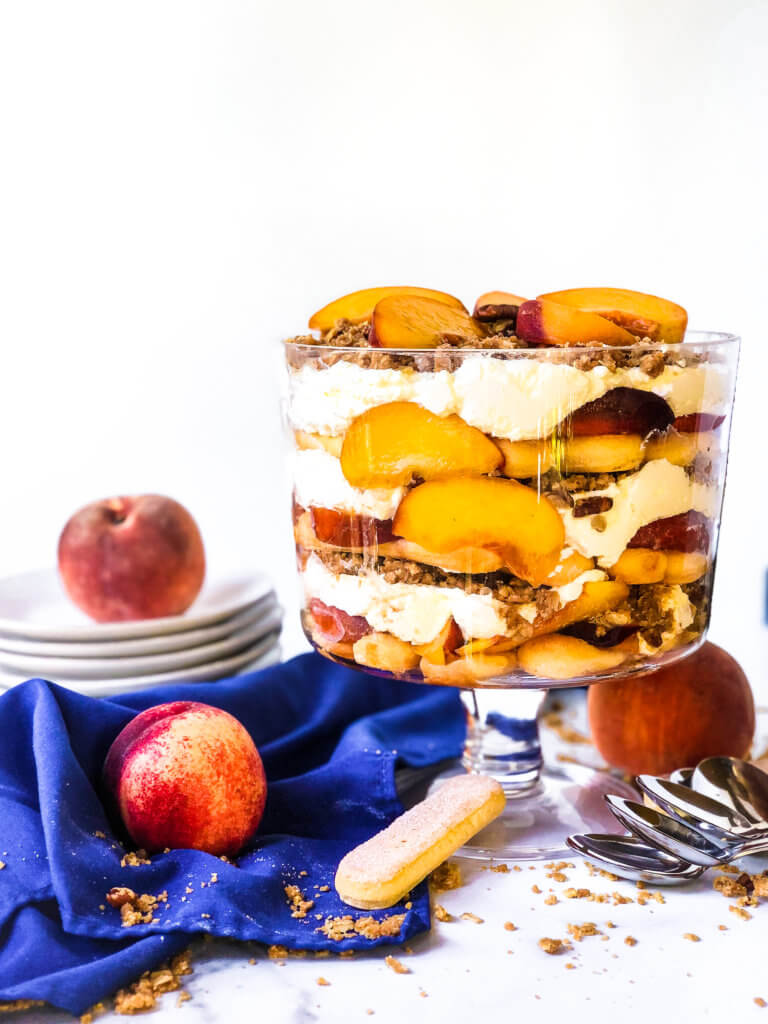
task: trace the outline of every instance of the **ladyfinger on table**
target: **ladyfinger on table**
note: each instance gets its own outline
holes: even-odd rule
[[[500,814],[507,802],[502,787],[492,777],[476,774],[466,774],[449,779],[434,793],[396,819],[386,828],[348,853],[339,864],[335,878],[335,888],[344,902],[359,909],[377,909],[391,907],[469,839]]]

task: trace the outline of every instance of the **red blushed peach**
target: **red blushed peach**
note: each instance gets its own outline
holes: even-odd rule
[[[205,572],[205,554],[200,532],[190,513],[178,502],[159,494],[105,499],[86,506],[73,515],[64,528],[58,543],[58,566],[63,584],[73,602],[90,617],[101,623],[156,618],[181,614],[191,605],[201,589]]]
[[[719,755],[744,757],[752,742],[755,725],[754,701],[746,675],[732,656],[712,643],[706,643],[698,651],[681,661],[653,672],[594,684],[588,691],[588,709],[591,734],[598,750],[608,763],[628,773],[667,774],[680,767],[692,766],[705,757]]]
[[[126,829],[136,846],[148,850],[183,848],[198,849],[217,856],[235,856],[257,828],[265,807],[267,782],[258,750],[242,724],[227,712],[202,703],[181,701],[151,707],[134,718],[121,732],[110,747],[104,766],[104,784],[115,802]]]

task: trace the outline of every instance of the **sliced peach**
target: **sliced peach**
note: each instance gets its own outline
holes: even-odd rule
[[[363,616],[353,616],[334,606],[329,606],[317,598],[310,599],[309,607],[317,633],[326,641],[330,643],[347,642],[352,643],[371,632],[371,627]]]
[[[673,425],[675,429],[683,433],[691,433],[717,430],[725,420],[725,416],[707,413],[697,413],[676,417]]]
[[[658,583],[664,581],[667,565],[667,557],[665,553],[646,548],[635,548],[625,550],[610,570],[611,575],[620,580],[632,585]]]
[[[442,342],[457,339],[480,339],[486,336],[486,330],[463,309],[429,298],[405,295],[392,295],[380,300],[373,310],[369,340],[371,345],[387,348],[420,349],[434,348]]]
[[[480,296],[474,305],[473,316],[477,319],[483,321],[491,321],[505,319],[515,319],[520,305],[527,301],[526,299],[514,294],[501,291],[490,291]]]
[[[685,584],[694,582],[706,574],[708,567],[708,559],[703,553],[695,552],[666,551],[667,562],[664,582],[670,584]]]
[[[419,663],[420,657],[414,646],[388,633],[373,632],[356,641],[353,646],[354,659],[356,663],[372,668],[389,671],[398,674],[414,669]]]
[[[574,437],[613,434],[638,434],[645,437],[653,431],[665,431],[675,419],[672,409],[662,397],[652,392],[634,388],[618,387],[610,390],[598,398],[576,409],[565,421],[564,429]]]
[[[353,323],[359,323],[370,320],[375,306],[380,300],[389,296],[400,295],[414,296],[431,299],[459,309],[465,309],[461,301],[448,293],[424,288],[407,286],[387,286],[383,287],[363,289],[346,295],[330,303],[313,314],[308,323],[309,328],[324,331],[333,327],[338,319],[346,319]]]
[[[463,634],[451,616],[443,628],[431,642],[421,645],[415,645],[415,648],[422,658],[433,664],[442,665],[447,661],[446,655],[452,654],[463,642]]]
[[[369,517],[336,509],[312,507],[309,511],[315,535],[321,542],[348,550],[353,548],[364,549],[393,540],[392,520],[379,520]]]
[[[378,555],[405,559],[441,568],[449,572],[472,574],[483,574],[495,572],[504,567],[504,562],[499,553],[485,549],[468,547],[441,553],[428,551],[418,545],[403,539],[399,539],[378,546]]]
[[[532,344],[543,345],[566,346],[596,344],[618,346],[629,346],[637,341],[632,334],[603,317],[551,301],[533,300],[522,304],[517,311],[516,332],[518,337]]]
[[[537,677],[561,680],[589,676],[616,668],[625,662],[630,655],[624,647],[617,647],[604,649],[592,645],[583,640],[560,634],[551,634],[532,639],[524,643],[518,650],[519,665],[526,672]]]
[[[444,665],[436,665],[423,658],[420,664],[421,672],[426,682],[443,685],[470,686],[479,681],[505,677],[515,668],[517,660],[515,652],[494,655],[478,654],[456,660]]]
[[[687,314],[684,308],[668,300],[652,295],[627,289],[613,288],[577,288],[543,294],[540,299],[570,306],[581,311],[599,315],[619,325],[638,337],[648,337],[654,342],[677,343],[683,340],[687,323]]]
[[[294,438],[297,449],[302,450],[323,450],[337,458],[340,458],[343,441],[343,436],[326,436],[298,430],[294,432]]]
[[[521,479],[535,477],[558,465],[567,473],[591,473],[616,472],[638,468],[642,463],[644,456],[643,439],[640,435],[628,434],[609,434],[594,437],[552,438],[540,441],[512,441],[497,438],[495,442],[504,456],[503,472],[505,476]]]
[[[680,433],[675,428],[671,428],[659,436],[651,436],[647,441],[645,447],[645,456],[648,461],[658,459],[665,459],[675,465],[684,466],[691,464],[698,453],[713,454],[717,449],[717,439],[715,433]]]
[[[564,541],[563,522],[554,507],[534,490],[511,480],[482,477],[457,477],[452,479],[428,482],[414,488],[403,499],[396,514],[393,528],[397,535],[437,551],[449,551],[463,547],[487,547],[498,551],[512,572],[534,585],[540,585],[556,567]]]
[[[594,559],[587,557],[574,550],[567,558],[560,562],[554,571],[547,577],[546,584],[551,587],[558,587],[563,586],[573,581],[579,576],[595,567]]]
[[[638,529],[627,545],[630,548],[650,548],[654,550],[675,550],[685,552],[705,552],[709,549],[710,529],[709,518],[694,510],[684,513],[656,520]]]
[[[341,470],[349,483],[357,488],[393,488],[406,485],[416,476],[426,480],[436,480],[454,476],[479,475],[491,473],[501,465],[503,457],[497,446],[481,430],[470,426],[456,414],[440,417],[412,402],[393,402],[373,407],[354,419],[346,432],[341,454]]]

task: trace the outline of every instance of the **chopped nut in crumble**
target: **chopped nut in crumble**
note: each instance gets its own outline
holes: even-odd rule
[[[567,932],[577,941],[582,941],[585,937],[594,936],[601,934],[593,922],[586,922],[580,925],[572,924],[567,924]]]
[[[151,864],[151,860],[148,858],[146,850],[141,849],[134,852],[125,853],[120,862],[122,867],[130,866],[132,867]]]
[[[451,890],[461,887],[463,883],[460,866],[453,862],[446,861],[433,871],[430,876],[430,880],[434,890],[438,892]]]
[[[385,964],[397,974],[406,974],[411,973],[410,968],[400,962],[398,959],[391,955],[387,955],[385,958]]]
[[[310,900],[305,900],[298,886],[292,885],[285,885],[284,891],[292,911],[291,916],[294,918],[305,918],[309,910],[314,907],[314,901]]]
[[[567,950],[569,946],[560,939],[549,938],[545,937],[538,940],[539,947],[546,953],[552,955],[557,955]]]
[[[316,929],[334,941],[338,941],[359,935],[369,939],[374,939],[382,937],[393,937],[398,935],[405,919],[405,914],[387,916],[380,921],[370,916],[354,919],[349,915],[327,918],[322,926]]]
[[[735,914],[743,920],[750,920],[752,916],[749,912],[742,908],[736,905],[729,905],[729,911]]]

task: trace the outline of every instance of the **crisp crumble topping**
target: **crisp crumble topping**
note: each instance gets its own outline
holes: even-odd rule
[[[433,888],[437,892],[446,891],[456,889],[463,885],[463,881],[460,866],[454,862],[446,861],[433,871],[430,876],[430,882]]]
[[[405,965],[395,957],[391,955],[386,955],[384,963],[397,974],[406,974],[411,973],[410,968]]]
[[[174,957],[167,966],[162,966],[156,970],[144,972],[137,981],[117,992],[114,1001],[115,1012],[122,1015],[131,1015],[153,1009],[159,996],[167,992],[178,990],[181,986],[180,977],[192,973],[189,952],[183,952]]]
[[[580,925],[572,924],[567,924],[567,931],[576,941],[580,942],[585,938],[591,936],[596,936],[601,934],[594,922],[586,922]]]
[[[315,929],[334,941],[338,941],[359,935],[369,939],[375,939],[383,937],[393,937],[398,935],[405,919],[405,914],[387,916],[380,921],[371,916],[367,916],[356,919],[349,915],[327,918],[321,927]]]
[[[151,860],[147,857],[147,851],[143,849],[140,849],[134,852],[127,852],[122,858],[120,863],[122,867],[132,867],[151,864]]]
[[[301,919],[306,917],[309,910],[311,910],[315,905],[313,900],[306,900],[297,885],[285,885],[284,891],[292,911],[291,917]]]
[[[442,922],[448,922],[453,920],[453,916],[441,905],[436,903],[434,906],[434,915],[436,919]]]
[[[560,939],[544,937],[539,939],[538,942],[539,947],[546,953],[550,955],[557,955],[568,950],[568,945]]]
[[[154,912],[158,904],[167,902],[168,896],[167,891],[163,891],[156,896],[149,894],[138,895],[131,889],[127,887],[113,887],[106,895],[106,902],[114,908],[119,908],[123,927],[130,927],[143,923],[151,923],[155,920]]]

